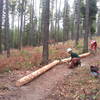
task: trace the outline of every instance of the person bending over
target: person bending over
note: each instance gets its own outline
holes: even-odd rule
[[[91,52],[96,53],[97,51],[97,42],[95,40],[91,40],[90,43],[90,48]]]
[[[68,47],[67,52],[70,54],[71,58],[69,65],[69,68],[74,68],[78,66],[78,65],[82,65],[81,64],[80,58],[78,54],[73,52],[71,48],[69,48]]]

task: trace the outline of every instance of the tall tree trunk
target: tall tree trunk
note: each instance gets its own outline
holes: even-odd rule
[[[52,0],[51,3],[51,16],[50,25],[51,23],[50,31],[51,35],[50,33],[50,40],[53,40],[54,38],[54,19],[53,21],[54,15],[54,0]]]
[[[26,15],[24,13],[24,22],[23,29],[23,33],[25,33],[25,29],[26,21]]]
[[[78,44],[79,38],[80,26],[80,0],[76,0],[76,14],[75,12],[76,16],[76,23],[75,24],[76,28],[75,31],[76,29],[75,35],[75,39],[76,37],[75,42],[75,46],[79,45]]]
[[[92,39],[92,35],[91,31],[92,25],[93,24],[91,18],[89,20],[89,35],[90,41]]]
[[[42,0],[40,0],[39,9],[39,19],[38,32],[38,45],[42,45],[43,41],[42,40],[43,37],[42,32],[42,14],[41,9],[42,11],[42,7],[43,3],[42,5]]]
[[[97,26],[97,35],[99,35],[100,37],[100,10],[99,8],[98,15]]]
[[[34,23],[33,19],[34,15],[34,0],[31,0],[32,6],[31,4],[30,17],[30,22],[31,26],[30,24],[30,30],[29,41],[29,45],[32,46],[33,45],[32,41],[33,43],[33,39],[36,39],[32,37],[35,36],[34,33]]]
[[[22,0],[21,7],[21,12],[20,25],[20,35],[19,39],[20,37],[19,42],[19,50],[21,50],[23,43],[23,19],[24,7],[24,0]]]
[[[75,40],[75,19],[76,7],[76,0],[74,0],[73,10],[72,19],[72,23],[71,27],[72,25],[71,34],[71,40]]]
[[[25,27],[26,23],[26,12],[25,12],[23,16],[24,17],[23,20],[23,35],[25,36],[26,35],[25,30],[26,32],[26,25]],[[27,1],[25,0],[24,7],[25,11],[26,11],[27,3]],[[27,46],[27,40],[22,42],[25,42],[22,44],[26,44]]]
[[[88,40],[89,28],[89,0],[86,0],[86,8],[85,21],[85,28],[84,39],[84,43],[83,52],[88,52]]]
[[[43,41],[43,63],[47,64],[48,63],[49,53],[48,41],[49,39],[49,20],[50,6],[50,0],[44,0],[43,4],[44,3],[42,14],[42,25],[43,23],[42,27]]]
[[[74,18],[75,20],[74,15],[76,14],[73,14],[72,17],[72,22],[71,26],[72,24],[71,33],[71,40],[74,40]]]
[[[11,10],[11,14],[12,20],[11,25],[12,31],[10,35],[10,41],[11,43],[10,44],[13,49],[14,47],[14,28],[15,16],[15,11],[16,3],[18,2],[14,1],[11,1],[11,5],[10,6]]]
[[[18,50],[19,48],[20,50],[20,14],[18,10],[18,24],[17,22],[18,28],[18,34],[17,32],[18,36],[18,39],[16,41]],[[18,6],[20,4],[20,0],[18,0]]]
[[[2,53],[2,21],[3,9],[3,0],[0,0],[0,53]]]
[[[21,18],[20,31],[20,39],[19,50],[21,50],[22,46],[23,42],[22,44],[23,36],[23,13],[21,13]]]
[[[12,39],[11,42],[11,47],[14,48],[14,12],[12,12],[12,32],[11,36],[12,34],[11,39]]]
[[[69,5],[67,0],[65,0],[64,4],[65,2],[64,8],[63,21],[63,43],[69,39]]]
[[[59,43],[59,38],[60,26],[60,22],[61,10],[60,12],[61,4],[61,0],[60,1],[59,6],[58,19],[57,21],[58,25],[57,29],[58,37],[58,41]]]
[[[6,37],[5,35],[6,39],[5,42],[6,40],[6,44],[7,56],[8,58],[10,55],[10,39],[9,26],[9,2],[10,1],[6,0],[6,7],[5,14],[6,12],[5,17],[5,33]]]
[[[56,7],[55,20],[55,36],[54,34],[55,38],[55,40],[56,44],[58,40],[57,31],[57,0],[55,1],[56,3]]]

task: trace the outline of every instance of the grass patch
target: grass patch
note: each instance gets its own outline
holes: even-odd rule
[[[21,50],[20,54],[23,56],[24,55],[25,56],[26,54],[26,56],[30,54],[29,52],[25,50]]]

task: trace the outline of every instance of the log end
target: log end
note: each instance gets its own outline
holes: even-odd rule
[[[21,85],[19,81],[17,81],[15,85],[17,86],[15,87],[20,87]]]

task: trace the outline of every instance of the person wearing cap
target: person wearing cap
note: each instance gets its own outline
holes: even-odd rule
[[[67,51],[70,55],[71,56],[70,65],[69,63],[69,68],[74,68],[78,66],[80,64],[81,64],[79,55],[76,53],[72,52],[72,49],[70,48],[68,48]]]

